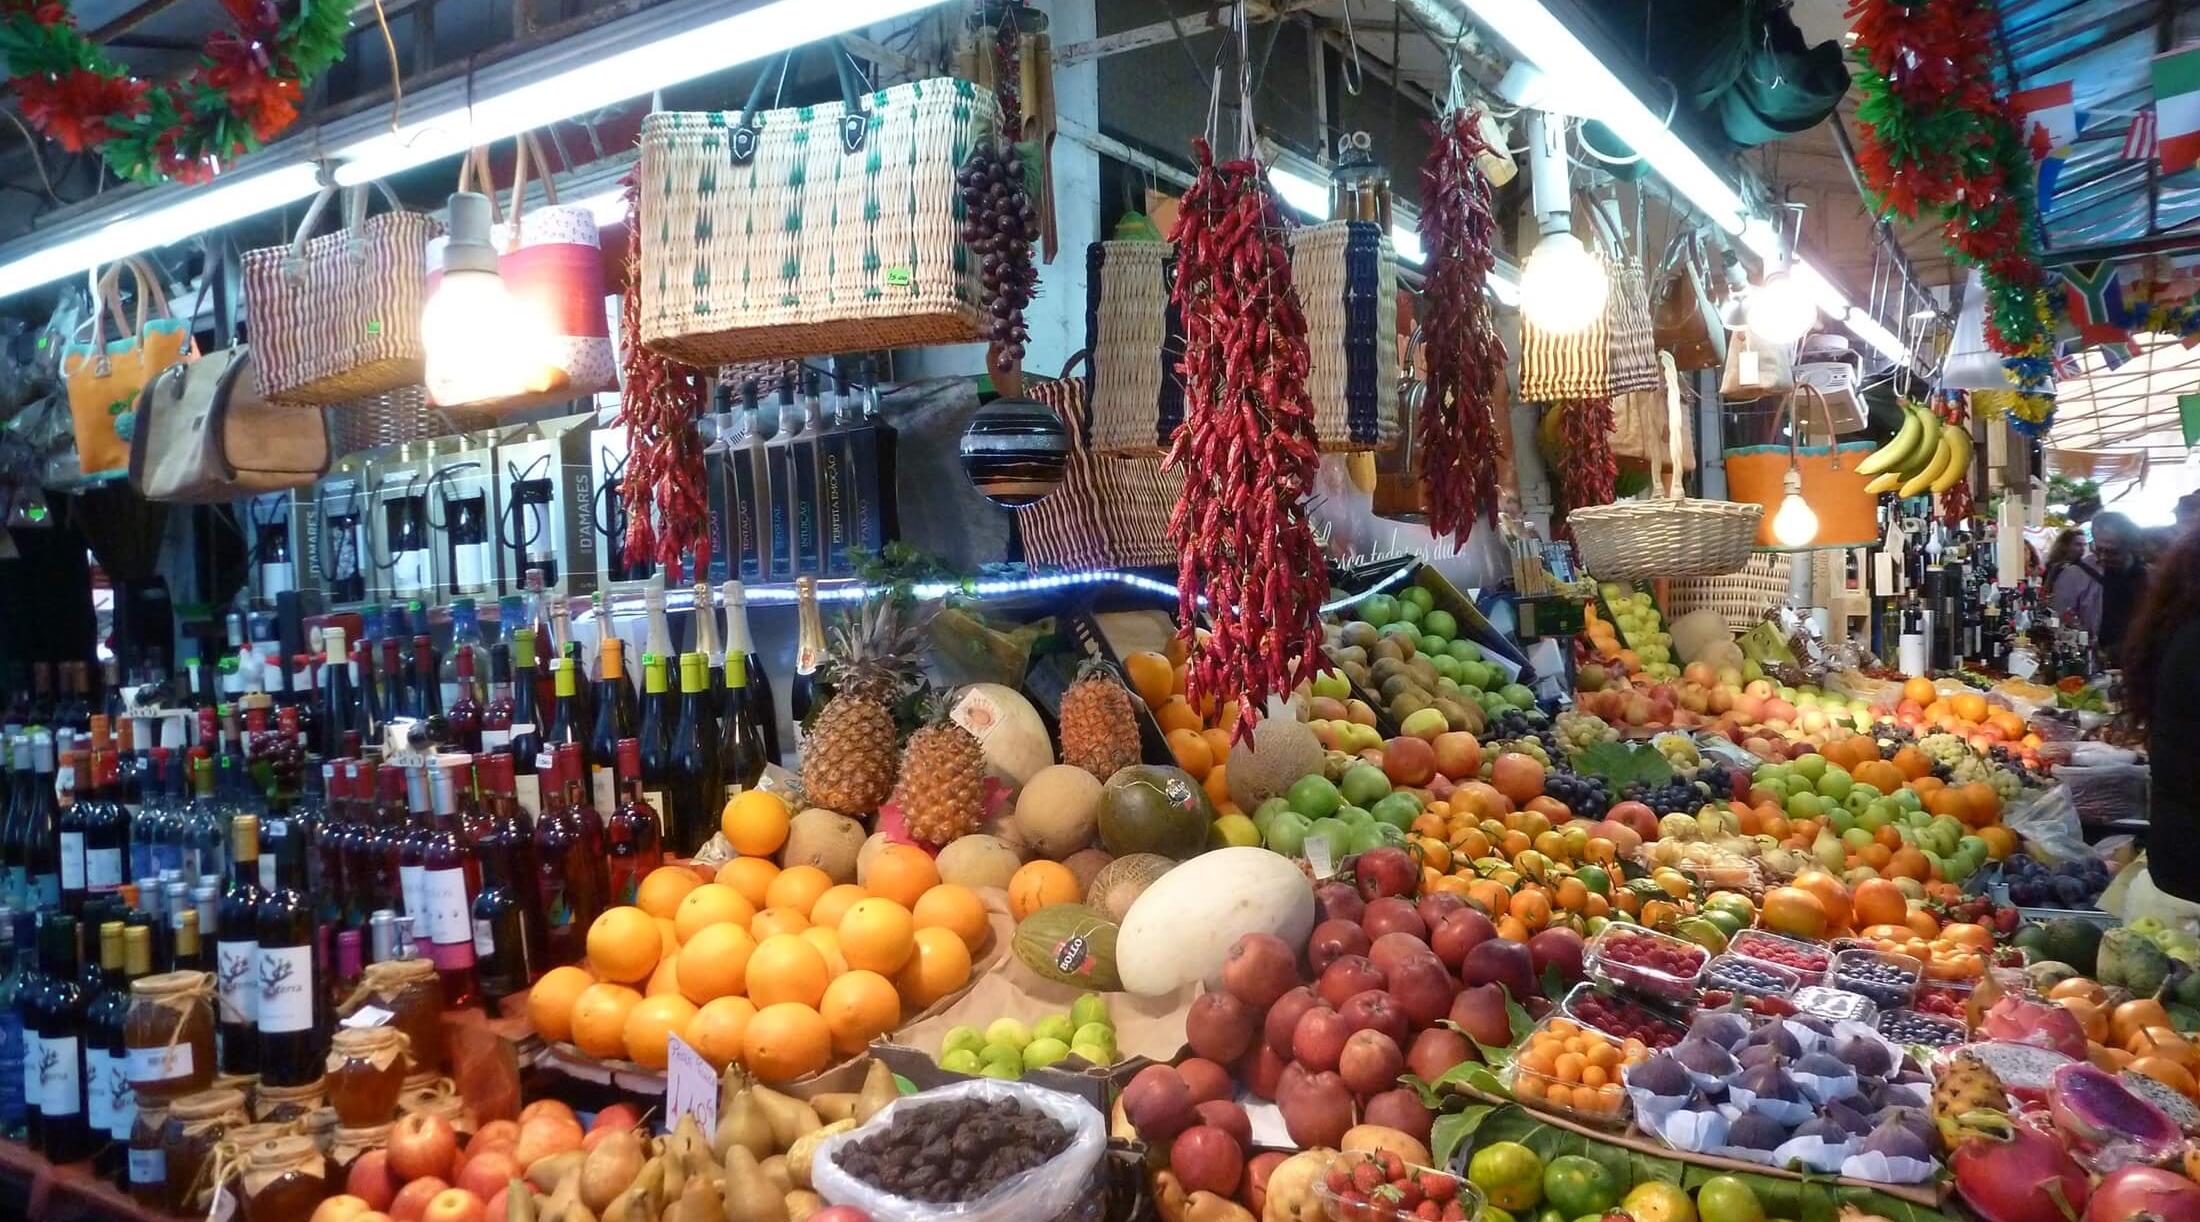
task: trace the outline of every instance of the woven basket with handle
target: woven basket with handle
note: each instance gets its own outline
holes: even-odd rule
[[[1684,422],[1677,377],[1669,354],[1658,354],[1665,377],[1668,418],[1669,464],[1662,474],[1657,450],[1651,452],[1652,495],[1649,499],[1575,509],[1566,514],[1585,571],[1601,579],[1634,579],[1713,576],[1734,572],[1748,564],[1763,505],[1686,497],[1680,484]]]
[[[1792,561],[1789,553],[1760,552],[1753,554],[1741,570],[1719,576],[1682,578],[1670,582],[1665,608],[1670,621],[1694,611],[1707,608],[1718,612],[1730,630],[1740,634],[1760,622],[1789,596]]]

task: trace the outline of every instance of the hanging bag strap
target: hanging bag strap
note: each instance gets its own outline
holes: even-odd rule
[[[825,40],[842,94],[844,113],[840,121],[840,140],[844,152],[852,155],[864,149],[870,125],[869,114],[863,110],[858,76],[851,58],[838,37]],[[795,61],[796,52],[790,50],[781,57],[776,75],[768,68],[759,75],[728,142],[729,159],[733,165],[748,165],[756,155],[765,87],[775,79],[783,86],[787,73]]]

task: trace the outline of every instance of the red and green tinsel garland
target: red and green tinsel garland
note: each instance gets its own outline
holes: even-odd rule
[[[257,148],[294,121],[306,86],[342,56],[351,18],[348,0],[302,0],[288,13],[271,0],[222,0],[233,26],[208,36],[194,69],[177,81],[153,82],[137,78],[84,35],[67,5],[57,0],[0,0],[0,55],[7,63],[6,89],[19,99],[25,119],[70,152],[96,150],[116,175],[132,181],[202,183],[219,173],[225,160]]]
[[[2043,432],[2051,415],[2052,340],[2044,316],[2044,277],[2033,256],[2037,226],[2035,161],[2006,102],[1993,92],[1994,0],[1853,0],[1848,11],[1856,41],[1860,169],[1879,214],[1913,220],[1929,215],[1942,222],[1944,244],[1955,260],[1980,269],[1986,292],[1985,336],[2002,361],[2023,405],[2011,416]]]

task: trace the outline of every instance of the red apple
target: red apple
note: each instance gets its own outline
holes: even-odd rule
[[[1455,912],[1468,910],[1469,906],[1463,897],[1450,892],[1432,891],[1420,897],[1416,909],[1427,929],[1432,931],[1440,926],[1444,918]]]
[[[309,1222],[347,1222],[361,1214],[371,1212],[372,1208],[368,1202],[356,1195],[342,1194],[325,1199],[317,1206],[311,1216]]]
[[[1407,900],[1396,896],[1387,896],[1370,901],[1362,926],[1371,938],[1380,941],[1391,934],[1405,934],[1417,941],[1425,943],[1428,928],[1413,904]]]
[[[468,1158],[453,1186],[466,1189],[485,1200],[505,1188],[511,1179],[522,1176],[525,1171],[508,1152],[494,1148]]]
[[[361,1155],[352,1165],[348,1173],[345,1186],[348,1193],[366,1201],[371,1209],[387,1211],[393,1203],[399,1184],[387,1169],[387,1154],[385,1150],[374,1150]]]
[[[423,1222],[426,1209],[431,1201],[450,1187],[438,1176],[412,1180],[398,1191],[387,1211],[395,1222]]]
[[[1254,1097],[1266,1100],[1274,1100],[1282,1073],[1289,1063],[1286,1053],[1280,1052],[1263,1040],[1247,1053],[1237,1065],[1237,1075]]]
[[[485,1222],[485,1208],[483,1200],[472,1192],[463,1189],[453,1188],[439,1193],[428,1202],[423,1212],[421,1222]]]
[[[1503,985],[1516,1002],[1541,995],[1534,971],[1532,955],[1525,944],[1501,939],[1492,939],[1475,946],[1465,957],[1461,970],[1462,981],[1469,986],[1491,983]]]
[[[1170,1148],[1169,1165],[1188,1192],[1212,1192],[1224,1197],[1235,1195],[1243,1172],[1244,1148],[1232,1134],[1214,1126],[1204,1124],[1189,1128],[1175,1138]]]
[[[1296,1024],[1305,1012],[1323,1004],[1321,998],[1309,987],[1303,985],[1290,990],[1270,1007],[1264,1020],[1263,1039],[1266,1045],[1280,1054],[1289,1057]]]
[[[1197,1122],[1197,1114],[1187,1083],[1174,1067],[1156,1064],[1141,1070],[1124,1090],[1122,1102],[1126,1117],[1144,1140],[1152,1143],[1171,1142],[1176,1135]]]
[[[1231,1134],[1242,1149],[1249,1149],[1251,1142],[1250,1121],[1245,1109],[1237,1103],[1227,1100],[1212,1100],[1198,1104],[1198,1110],[1203,1124],[1221,1129]]]
[[[1292,1156],[1282,1151],[1264,1151],[1253,1156],[1247,1164],[1241,1198],[1255,1219],[1264,1218],[1268,1181],[1275,1168]]]
[[[1366,902],[1352,885],[1342,882],[1328,882],[1314,890],[1321,921],[1342,920],[1357,925],[1364,915]]]
[[[1357,1097],[1364,1098],[1393,1087],[1406,1067],[1405,1058],[1396,1041],[1380,1030],[1361,1029],[1349,1037],[1339,1060],[1338,1074]]]
[[[1213,1061],[1200,1057],[1191,1057],[1178,1064],[1176,1070],[1185,1083],[1193,1104],[1230,1099],[1234,1091],[1233,1081],[1227,1069]]]
[[[1465,731],[1452,731],[1437,735],[1432,743],[1435,768],[1439,775],[1455,781],[1476,776],[1481,766],[1483,753],[1479,742],[1473,734]]]
[[[634,1129],[640,1126],[642,1119],[642,1112],[633,1103],[621,1102],[605,1107],[597,1112],[590,1126],[590,1130],[609,1128]]]
[[[1366,956],[1348,955],[1333,962],[1322,974],[1316,986],[1316,991],[1322,1000],[1332,1008],[1339,1008],[1352,997],[1362,992],[1387,987],[1387,978],[1379,966]]]
[[[1308,961],[1311,968],[1317,975],[1338,959],[1348,955],[1366,955],[1371,948],[1371,939],[1358,923],[1341,920],[1326,920],[1315,927],[1310,936],[1308,946]]]
[[[1496,929],[1490,918],[1471,906],[1448,915],[1435,927],[1430,939],[1431,950],[1449,967],[1456,971],[1471,951],[1483,942],[1496,937]]]
[[[1302,1149],[1339,1146],[1354,1122],[1353,1096],[1336,1072],[1304,1073],[1287,1077],[1281,1088],[1277,1102],[1293,1144]]]
[[[1295,1062],[1309,1070],[1322,1071],[1335,1069],[1352,1029],[1338,1012],[1326,1006],[1319,1006],[1305,1012],[1296,1025],[1292,1042],[1292,1055]]]
[[[1435,750],[1429,741],[1415,737],[1401,736],[1385,741],[1382,750],[1382,768],[1395,786],[1424,786],[1438,772]]]
[[[1469,986],[1461,991],[1455,999],[1448,1018],[1475,1041],[1491,1048],[1508,1047],[1513,1041],[1506,991],[1501,985],[1490,983]]]
[[[1419,866],[1404,849],[1385,845],[1358,855],[1353,864],[1354,884],[1363,900],[1370,901],[1387,896],[1411,896],[1418,888],[1421,877]]]
[[[1431,1026],[1419,1033],[1407,1053],[1408,1068],[1417,1076],[1431,1083],[1460,1064],[1480,1059],[1479,1052],[1466,1036],[1446,1026]]]
[[[1457,983],[1440,959],[1431,953],[1424,952],[1407,958],[1388,973],[1389,984],[1388,991],[1415,1029],[1431,1026],[1446,1016],[1458,991]]]
[[[449,1121],[439,1116],[414,1113],[400,1118],[393,1126],[388,1143],[390,1172],[399,1179],[412,1181],[451,1174],[456,1164],[458,1145],[457,1136]]]
[[[1255,1010],[1231,992],[1208,992],[1194,999],[1186,1018],[1185,1027],[1188,1044],[1199,1056],[1223,1063],[1234,1061],[1243,1054],[1257,1037],[1259,1016]]]
[[[1254,1010],[1265,1010],[1298,983],[1298,964],[1296,952],[1281,939],[1271,934],[1256,932],[1241,936],[1229,949],[1222,971],[1222,982],[1225,989]]]
[[[1370,990],[1351,998],[1338,1012],[1350,1031],[1373,1029],[1381,1031],[1401,1045],[1410,1040],[1410,1023],[1405,1012],[1397,1003],[1390,993],[1384,990]]]
[[[1574,930],[1563,928],[1551,928],[1536,933],[1527,942],[1536,978],[1541,981],[1547,970],[1555,967],[1561,980],[1570,985],[1581,980],[1584,974],[1583,959],[1586,947],[1582,936]]]
[[[1412,1136],[1425,1144],[1429,1140],[1433,1124],[1433,1115],[1415,1091],[1401,1086],[1375,1094],[1366,1100],[1362,1113],[1362,1123],[1393,1128]]]

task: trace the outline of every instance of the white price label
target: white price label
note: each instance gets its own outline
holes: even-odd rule
[[[387,1025],[395,1016],[394,1012],[387,1009],[369,1004],[364,1005],[340,1021],[341,1026],[349,1028],[369,1028]]]
[[[126,1054],[128,1080],[134,1084],[167,1082],[190,1077],[195,1068],[192,1046],[186,1041],[179,1040],[174,1045],[128,1049]]]
[[[719,1089],[718,1076],[703,1057],[676,1034],[668,1038],[668,1059],[666,1085],[666,1121],[675,1126],[682,1115],[693,1115],[703,1133],[716,1133]]]
[[[1304,842],[1304,851],[1312,869],[1313,876],[1317,879],[1327,879],[1334,871],[1335,866],[1331,849],[1325,836],[1309,836]]]

